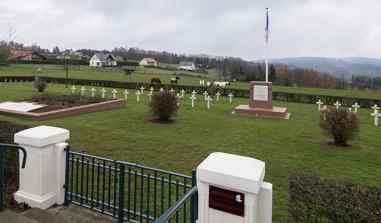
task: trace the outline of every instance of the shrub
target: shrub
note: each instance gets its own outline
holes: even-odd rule
[[[150,104],[153,116],[157,118],[161,121],[168,122],[172,116],[176,114],[178,108],[177,103],[177,99],[175,94],[169,91],[166,91],[162,92],[155,92],[152,97],[152,100]]]
[[[320,121],[320,126],[326,134],[333,138],[336,146],[346,146],[348,140],[354,139],[359,130],[357,118],[355,114],[346,110],[342,109],[331,109],[323,112]]]
[[[35,77],[35,86],[39,92],[44,92],[46,88],[47,84],[46,80],[42,79],[44,78],[39,77]]]
[[[289,212],[291,222],[307,223],[314,222],[330,222],[334,223],[365,222],[381,222],[381,189],[373,187],[364,186],[332,181],[334,180],[321,179],[317,177],[297,172],[290,175],[290,189],[289,187],[290,197]]]

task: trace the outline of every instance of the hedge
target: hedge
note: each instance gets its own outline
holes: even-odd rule
[[[191,92],[194,90],[199,93],[206,91],[210,93],[216,93],[218,90],[222,95],[227,96],[230,92],[236,97],[250,98],[250,91],[243,89],[219,88],[215,88],[199,86],[179,85],[162,84],[160,85],[156,84],[132,82],[127,82],[103,80],[75,79],[70,78],[67,80],[68,84],[77,85],[82,85],[106,87],[114,88],[137,89],[142,86],[146,89],[148,89],[152,86],[157,90],[161,88],[179,90],[183,89],[187,92]],[[337,100],[344,106],[351,106],[357,102],[362,108],[369,108],[376,104],[381,105],[381,99],[350,97],[337,96],[323,95],[307,94],[273,91],[273,99],[275,100],[292,102],[303,103],[310,103],[315,104],[317,100],[321,100],[328,105],[333,105]],[[21,80],[25,81],[27,80],[31,81],[34,80],[34,76],[0,76],[0,82],[4,82],[5,79],[10,80],[10,79],[19,81]],[[44,77],[49,83],[51,82],[65,84],[66,80],[65,78],[49,77]]]
[[[63,65],[67,62],[66,61],[65,59],[47,59],[43,60],[32,60],[28,61],[26,60],[14,62],[12,63],[19,64],[50,64]],[[68,61],[69,65],[89,65],[89,60],[78,59],[78,60],[71,59],[69,60]],[[139,66],[139,63],[134,61],[125,61],[119,62],[118,60],[117,65],[118,67],[123,66]]]
[[[290,184],[289,189],[290,197],[289,212],[291,222],[305,223],[316,222],[344,223],[367,222],[381,222],[381,189],[375,187],[363,186],[324,179],[298,172],[290,174]]]

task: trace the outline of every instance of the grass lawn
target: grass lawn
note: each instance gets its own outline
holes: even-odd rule
[[[172,77],[175,71],[171,71],[139,67],[135,73],[130,76],[125,76],[121,70],[117,68],[100,70],[92,69],[87,66],[80,66],[80,70],[69,70],[69,78],[104,80],[108,80],[132,82],[150,82],[152,77],[160,77],[163,84],[169,84]],[[36,64],[13,64],[8,67],[0,67],[0,76],[13,75],[25,76],[38,75],[36,69],[41,68],[43,71],[39,75],[58,77],[64,78],[66,74],[62,65],[48,65],[44,64],[40,65]],[[296,93],[327,95],[344,96],[381,99],[381,92],[352,90],[321,89],[317,88],[287,87],[283,86],[274,86],[274,91],[278,91]],[[185,85],[199,85],[199,80],[203,79],[207,81],[214,81],[217,77],[217,71],[214,69],[209,69],[207,75],[202,75],[202,78],[195,76],[202,74],[184,71],[176,71],[179,73],[184,73],[188,75],[194,75],[192,76],[182,76],[178,84]],[[248,84],[241,82],[235,82],[231,84],[231,88],[244,89],[248,89]]]
[[[274,222],[288,222],[288,177],[291,171],[300,170],[324,177],[381,187],[381,171],[380,167],[381,159],[381,128],[374,127],[370,109],[359,109],[360,132],[358,138],[352,142],[350,147],[343,149],[335,149],[327,146],[328,139],[322,134],[318,125],[319,121],[319,114],[316,105],[281,102],[275,101],[275,106],[286,106],[292,114],[291,120],[279,120],[242,116],[235,116],[231,114],[234,107],[240,104],[247,103],[247,99],[234,98],[230,105],[227,97],[222,97],[220,102],[212,101],[211,110],[206,110],[206,104],[203,100],[203,95],[198,95],[195,108],[191,108],[188,94],[182,103],[175,124],[160,124],[148,122],[149,115],[147,95],[142,96],[140,103],[136,102],[132,91],[126,108],[80,115],[44,121],[28,121],[0,115],[0,119],[13,121],[33,126],[48,125],[66,128],[71,131],[71,137],[69,142],[73,150],[85,149],[88,153],[110,158],[127,161],[178,172],[190,175],[191,171],[212,152],[219,151],[253,157],[266,162],[266,172],[265,181],[273,183],[274,190],[273,213]],[[0,101],[21,99],[37,93],[33,87],[19,84],[5,84],[0,90]],[[62,85],[54,85],[47,88],[47,92],[71,92]]]

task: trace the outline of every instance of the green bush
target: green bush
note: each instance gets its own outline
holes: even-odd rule
[[[44,92],[47,86],[47,83],[45,79],[44,81],[44,79],[40,77],[36,77],[35,80],[35,84],[34,82],[36,89],[40,92]]]
[[[177,103],[177,99],[175,94],[169,91],[166,91],[162,92],[155,92],[152,97],[152,99],[150,105],[151,110],[154,117],[159,119],[160,121],[167,122],[169,121],[171,117],[175,115],[178,109]]]
[[[328,223],[362,223],[381,222],[381,189],[373,187],[363,186],[333,181],[334,180],[321,179],[317,177],[297,172],[290,175],[290,184],[289,188],[290,198],[289,210],[290,218],[290,222],[305,223],[313,223],[317,222]]]
[[[346,146],[348,141],[349,140],[354,139],[359,130],[359,128],[356,114],[344,109],[330,109],[323,112],[321,118],[320,122],[320,126],[327,135],[333,138],[336,146]]]

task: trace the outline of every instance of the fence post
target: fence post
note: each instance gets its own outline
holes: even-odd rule
[[[191,208],[190,212],[191,218],[191,223],[195,223],[197,218],[198,206],[198,195],[196,192],[191,198]],[[196,176],[196,172],[194,169],[192,172],[192,189],[195,185],[196,187],[197,181]]]
[[[118,219],[118,223],[123,223],[124,221],[124,195],[125,171],[125,164],[121,163],[120,164],[119,182],[119,202]]]
[[[65,191],[64,198],[64,205],[68,205],[69,203],[68,195],[68,191],[69,185],[68,186],[69,180],[69,161],[70,147],[68,144],[65,149],[66,157],[66,163],[65,178],[65,182],[64,187]]]

